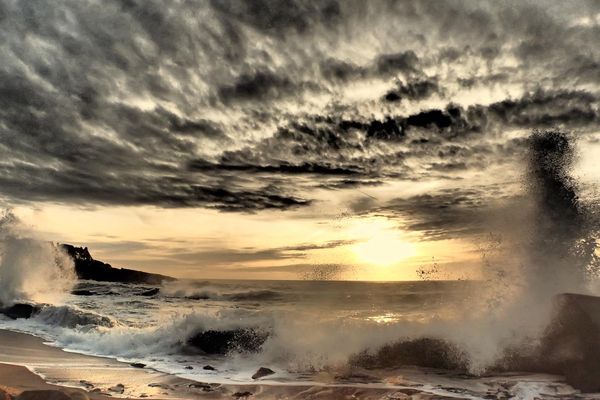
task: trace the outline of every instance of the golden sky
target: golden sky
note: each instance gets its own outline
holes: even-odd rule
[[[574,172],[585,196],[595,197],[593,186],[600,176],[596,161],[600,153],[599,10],[595,2],[368,1],[331,1],[317,2],[242,2],[147,2],[125,6],[110,2],[66,2],[56,5],[9,4],[2,8],[0,62],[0,207],[11,209],[43,239],[88,246],[95,258],[121,266],[188,278],[417,280],[419,269],[439,265],[438,279],[478,278],[480,271],[480,247],[487,235],[503,231],[515,210],[523,208],[528,137],[534,130],[559,129],[570,133],[579,151]]]

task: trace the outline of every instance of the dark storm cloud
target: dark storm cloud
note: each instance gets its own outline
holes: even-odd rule
[[[294,83],[287,77],[278,75],[269,71],[259,71],[250,75],[246,74],[241,75],[233,85],[227,85],[218,88],[218,94],[220,99],[227,103],[238,100],[243,101],[248,101],[252,100],[261,101],[290,95],[295,93],[296,88]]]
[[[62,0],[51,4],[34,0],[25,2],[0,1],[0,196],[3,201],[50,201],[89,204],[155,205],[169,207],[208,207],[231,212],[294,208],[311,204],[311,188],[335,189],[377,184],[392,179],[413,179],[479,168],[519,147],[517,140],[491,145],[486,138],[505,129],[558,126],[585,131],[598,124],[598,50],[595,43],[600,27],[579,21],[600,11],[592,2],[575,6],[556,2],[543,7],[528,2],[511,7],[498,3],[411,1],[387,2],[240,1],[176,2],[120,0],[100,2]],[[525,94],[489,104],[454,105],[437,108],[420,108],[420,100],[446,93],[447,88],[501,85],[523,85]],[[383,93],[373,93],[373,100],[347,100],[342,92],[375,82],[389,86],[401,81],[386,100],[409,99],[414,107],[407,112],[398,105],[377,101]],[[329,96],[325,101],[310,103],[320,96]]]

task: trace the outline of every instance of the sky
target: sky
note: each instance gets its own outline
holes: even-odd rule
[[[20,1],[0,0],[0,208],[10,209],[43,239],[87,246],[94,257],[114,265],[187,278],[412,280],[434,266],[444,279],[477,278],[481,267],[481,248],[523,204],[523,176],[526,170],[527,138],[534,130],[561,129],[575,137],[578,155],[573,173],[585,193],[600,177],[597,161],[600,153],[600,3],[594,1],[265,1],[145,1],[125,0]]]

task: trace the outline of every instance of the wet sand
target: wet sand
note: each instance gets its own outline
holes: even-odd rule
[[[555,399],[598,398],[591,396],[583,396],[555,377],[542,375],[507,375],[503,377],[463,378],[446,372],[411,369],[378,371],[349,371],[336,375],[323,373],[315,377],[320,379],[319,384],[297,383],[240,384],[236,385],[193,381],[145,368],[136,368],[112,359],[71,353],[44,344],[42,339],[25,334],[0,330],[0,388],[14,396],[26,390],[60,390],[75,400],[104,399],[108,396],[131,399],[149,398],[154,399],[374,399],[411,399],[415,400],[519,398],[528,399],[527,392],[534,387],[545,386],[546,395],[541,398]],[[519,397],[512,396],[520,393]]]

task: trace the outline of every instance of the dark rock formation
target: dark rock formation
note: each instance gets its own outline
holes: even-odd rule
[[[135,368],[145,368],[146,364],[140,363],[131,363],[130,365]]]
[[[274,374],[275,374],[275,371],[265,367],[260,367],[252,376],[252,378],[253,380],[260,379],[260,378]]]
[[[254,352],[258,351],[267,338],[269,334],[252,329],[236,329],[227,331],[208,330],[199,333],[190,338],[187,344],[207,354],[219,354],[223,355],[233,351],[239,351]]]
[[[216,371],[216,368],[215,368],[210,365],[205,365],[203,368],[203,370]]]
[[[61,246],[74,261],[76,273],[79,279],[113,282],[128,283],[133,283],[160,284],[164,281],[174,280],[174,278],[162,275],[122,268],[114,268],[109,264],[93,259],[87,248],[77,247],[67,244],[61,244]]]
[[[43,306],[39,305],[27,304],[15,304],[5,308],[0,308],[0,313],[5,315],[12,319],[19,319],[23,318],[25,319],[30,318],[34,315],[40,312]]]
[[[555,312],[552,320],[546,329],[539,344],[528,349],[520,347],[509,350],[504,358],[500,363],[500,369],[550,373],[565,376],[567,383],[576,388],[585,392],[600,392],[600,297],[576,294],[562,294],[556,297]]]
[[[406,366],[412,366],[459,371],[466,371],[469,365],[467,355],[462,352],[458,347],[442,339],[425,337],[415,339],[401,340],[395,343],[389,344],[382,347],[374,353],[364,352],[358,354],[352,357],[351,364],[370,369],[381,368],[392,368]]]

